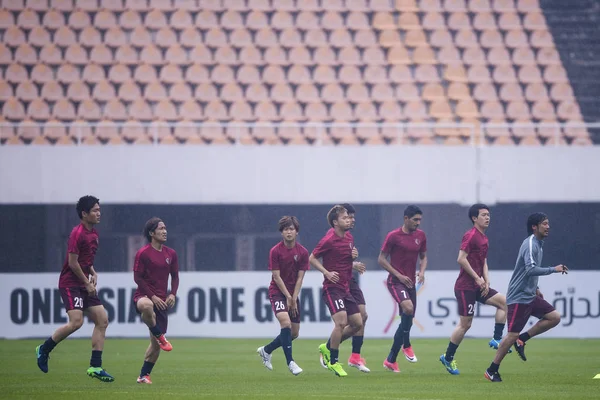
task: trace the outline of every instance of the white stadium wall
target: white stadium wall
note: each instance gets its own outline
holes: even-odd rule
[[[268,297],[269,271],[261,272],[212,273],[204,272],[182,273],[177,306],[169,318],[168,332],[170,337],[271,337],[278,325],[273,315]],[[37,274],[0,274],[0,338],[44,337],[66,322],[66,315],[56,286],[58,277],[55,273]],[[553,275],[540,278],[540,287],[547,301],[554,305],[563,317],[560,325],[546,333],[544,337],[586,338],[597,337],[600,330],[600,271],[588,272],[573,272],[568,275]],[[431,271],[426,274],[426,283],[418,290],[416,315],[412,332],[412,337],[449,337],[458,319],[453,287],[458,272]],[[147,331],[132,306],[132,296],[135,289],[132,273],[105,273],[100,275],[99,295],[109,313],[108,337],[146,337]],[[398,323],[397,307],[385,286],[386,273],[379,271],[369,271],[361,277],[361,286],[364,292],[369,316],[365,336],[372,338],[391,338]],[[300,335],[305,338],[326,338],[331,330],[330,317],[320,295],[322,275],[314,270],[306,274],[300,300],[302,317]],[[476,314],[469,336],[487,338],[493,333],[495,308],[480,305],[476,310]],[[511,271],[490,271],[492,286],[505,294]],[[89,322],[72,337],[89,337],[94,326]],[[535,323],[533,317],[528,324]]]
[[[217,204],[328,204],[342,199],[355,203],[387,204],[418,203],[456,203],[465,205],[480,200],[491,204],[506,202],[600,202],[600,147],[486,147],[396,146],[342,147],[198,146],[81,146],[77,147],[0,146],[0,204],[44,204],[71,203],[83,193],[95,193],[106,203]]]

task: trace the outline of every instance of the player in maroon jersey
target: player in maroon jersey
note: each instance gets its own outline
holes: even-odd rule
[[[348,360],[348,365],[357,369],[362,372],[368,373],[370,370],[366,365],[366,361],[361,355],[361,351],[364,339],[364,334],[365,324],[368,317],[364,295],[355,277],[353,275],[349,283],[350,294],[355,300],[359,308],[363,324],[361,328],[352,335],[352,352]],[[356,209],[349,203],[341,204],[347,211],[350,222],[350,230],[354,229],[356,218],[355,220]],[[353,261],[353,270],[357,271],[361,274],[365,272],[366,268],[365,264],[359,261]],[[349,336],[346,335],[354,328],[348,325],[345,329],[344,335],[342,337],[342,342],[346,340]],[[321,354],[320,361],[323,368],[328,368]],[[358,251],[355,246],[353,253],[353,259],[358,258]],[[354,243],[353,237],[349,231],[347,233]],[[335,229],[331,228],[328,233],[333,233]]]
[[[490,223],[490,211],[486,205],[478,203],[471,206],[469,210],[469,220],[473,223],[473,228],[466,232],[463,237],[457,262],[461,267],[460,272],[455,284],[455,296],[457,300],[460,320],[452,334],[445,354],[440,355],[440,361],[450,374],[456,375],[460,373],[454,359],[455,352],[471,326],[476,304],[476,302],[496,307],[494,337],[489,343],[490,347],[497,349],[502,337],[502,333],[505,325],[507,309],[505,296],[490,287],[489,271],[487,261],[489,242],[485,233]]]
[[[351,221],[345,208],[340,205],[336,205],[328,212],[327,219],[332,229],[319,242],[309,257],[310,264],[324,275],[323,288],[323,299],[328,307],[334,323],[334,327],[328,343],[319,346],[319,350],[328,368],[340,377],[347,376],[342,366],[338,363],[339,353],[339,346],[343,338],[350,337],[362,328],[362,320],[357,302],[350,293],[349,282],[352,276],[354,253],[356,252],[352,236],[347,234],[351,226]],[[346,325],[350,325],[351,329],[345,330]],[[323,262],[318,261],[321,257]]]
[[[74,227],[69,237],[67,248],[67,256],[62,268],[59,280],[59,290],[69,319],[68,323],[59,328],[41,345],[36,347],[37,365],[44,373],[48,373],[48,364],[49,354],[57,344],[79,329],[83,324],[83,317],[84,311],[95,324],[92,336],[92,354],[87,374],[104,382],[113,382],[114,378],[102,368],[102,354],[108,322],[108,317],[106,311],[97,296],[96,286],[98,281],[98,275],[94,267],[94,258],[98,248],[99,241],[97,232],[93,227],[100,222],[101,211],[98,198],[88,195],[80,198],[76,206],[77,213],[82,223]]]
[[[173,308],[176,301],[176,296],[179,284],[179,269],[177,253],[163,244],[167,241],[167,229],[165,223],[157,217],[153,217],[144,225],[143,234],[149,243],[136,252],[134,266],[134,280],[138,286],[133,299],[137,310],[141,315],[142,321],[147,325],[150,332],[150,344],[146,351],[143,365],[137,383],[151,384],[150,374],[160,354],[160,350],[171,351],[173,347],[165,337],[168,324],[168,308]],[[168,294],[169,276],[171,276],[171,290]]]
[[[298,219],[294,216],[284,216],[279,221],[279,229],[283,239],[270,250],[269,263],[269,269],[272,273],[272,278],[269,288],[269,296],[273,310],[279,322],[281,330],[279,335],[270,343],[257,349],[257,353],[261,356],[264,365],[267,369],[272,370],[271,356],[274,350],[281,346],[286,358],[286,364],[292,374],[297,375],[303,371],[296,363],[292,356],[292,340],[298,337],[300,325],[300,310],[298,298],[305,273],[309,269],[308,250],[296,241],[300,227]]]
[[[416,308],[417,292],[415,286],[416,267],[417,259],[420,259],[420,267],[416,283],[422,284],[424,280],[424,275],[427,265],[427,249],[425,233],[419,229],[423,213],[417,206],[411,205],[404,210],[404,221],[402,227],[389,232],[385,239],[378,260],[379,264],[389,273],[387,281],[388,290],[399,306],[399,312],[401,316],[401,321],[395,333],[392,347],[388,356],[382,365],[387,369],[394,372],[400,372],[396,359],[401,348],[408,362],[417,362],[410,340],[410,332]]]

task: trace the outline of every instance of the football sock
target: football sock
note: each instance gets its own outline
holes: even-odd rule
[[[282,345],[281,339],[281,335],[278,335],[272,342],[268,344],[264,347],[264,351],[269,354],[271,354],[271,353]]]
[[[330,349],[330,364],[332,364],[332,365],[338,362],[339,354],[339,349],[332,349],[334,348]]]
[[[499,366],[499,364],[495,364],[493,361],[490,365],[490,367],[488,369],[489,372],[494,373],[498,372]]]
[[[140,373],[140,377],[142,377],[146,375],[150,375],[155,363],[149,362],[150,361],[145,361],[143,365]]]
[[[331,351],[330,342],[330,338],[329,338],[326,344],[327,349]]]
[[[155,326],[150,328],[149,329],[153,336],[158,337],[160,337],[162,334],[162,332],[159,327],[158,324],[155,324]]]
[[[290,362],[293,361],[292,354],[292,345],[291,332],[291,328],[282,328],[279,336],[280,338],[282,348],[286,358],[286,359],[288,366]]]
[[[495,323],[494,331],[494,335],[493,336],[494,340],[499,341],[502,339],[503,332],[505,325],[504,323]]]
[[[410,330],[412,326],[413,320],[413,315],[402,314],[401,324],[402,328],[404,337],[403,338],[403,343],[404,348],[408,348],[411,347],[410,338]]]
[[[387,359],[388,362],[392,363],[396,362],[396,359],[399,352],[402,347],[403,343],[404,333],[402,328],[402,324],[399,324],[394,336],[394,339],[392,347],[388,356]]]
[[[361,350],[363,344],[364,336],[353,336],[352,339],[352,353],[359,354],[360,354]]]
[[[98,368],[102,366],[102,351],[100,350],[93,350],[92,353],[90,361],[90,366],[93,367]]]
[[[450,341],[446,351],[445,356],[446,361],[450,362],[453,361],[454,356],[456,351],[458,347],[459,346],[451,342]]]
[[[526,332],[523,333],[519,335],[519,337],[520,340],[525,343],[526,342],[531,338],[529,334]]]
[[[49,337],[43,344],[41,348],[41,349],[44,353],[48,354],[54,349],[57,344],[52,338],[53,337]]]

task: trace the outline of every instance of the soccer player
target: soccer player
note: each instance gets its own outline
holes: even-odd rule
[[[67,255],[59,279],[59,289],[68,317],[68,323],[57,329],[43,344],[36,347],[37,364],[42,372],[47,373],[49,355],[56,345],[83,326],[83,318],[84,310],[95,325],[92,334],[92,353],[87,375],[105,382],[113,382],[115,378],[102,369],[102,355],[108,321],[107,313],[97,296],[97,289],[98,275],[93,265],[99,242],[97,232],[93,227],[100,222],[101,211],[98,198],[88,195],[80,198],[76,206],[76,211],[82,223],[73,228],[68,240],[67,249]]]
[[[293,375],[298,375],[304,371],[297,365],[292,356],[292,340],[298,337],[300,325],[300,310],[298,298],[305,273],[309,268],[309,255],[307,249],[297,242],[297,238],[300,227],[298,219],[294,216],[284,216],[279,221],[279,227],[283,240],[276,245],[270,250],[269,263],[269,268],[272,272],[272,278],[269,288],[269,296],[273,310],[280,324],[280,334],[270,343],[257,349],[257,353],[261,356],[263,364],[269,370],[273,369],[271,361],[272,353],[275,349],[282,347],[288,368]]]
[[[526,342],[531,338],[547,331],[560,324],[560,314],[544,299],[538,287],[539,276],[555,273],[568,274],[568,268],[563,264],[552,267],[541,267],[543,252],[544,239],[548,237],[550,227],[547,215],[542,213],[534,213],[527,218],[527,230],[529,235],[522,243],[518,255],[514,271],[510,280],[507,293],[508,315],[508,332],[505,338],[501,341],[495,357],[489,368],[485,371],[485,378],[493,382],[501,382],[502,380],[498,371],[501,362],[513,344],[521,359],[526,362],[524,348]],[[540,320],[526,332],[520,333],[525,326],[531,314]]]
[[[345,208],[340,205],[336,205],[327,213],[327,219],[333,230],[328,232],[319,242],[309,257],[310,264],[324,275],[323,288],[323,299],[328,307],[334,323],[334,327],[328,342],[320,345],[319,350],[328,368],[338,376],[343,377],[348,375],[338,361],[339,355],[339,345],[344,338],[350,337],[360,330],[362,326],[362,320],[357,303],[350,293],[349,284],[352,275],[353,253],[357,254],[351,235],[347,234],[351,226],[351,221]],[[345,331],[346,325],[350,325],[349,329]],[[323,263],[318,260],[322,257]]]
[[[370,370],[366,365],[365,359],[361,357],[361,351],[364,339],[364,334],[365,326],[368,316],[366,309],[366,302],[364,298],[364,295],[354,275],[352,275],[349,284],[350,295],[355,299],[359,309],[362,321],[362,326],[352,337],[352,353],[348,360],[348,365],[356,368],[362,372],[368,373]],[[355,225],[355,218],[356,210],[350,203],[344,203],[342,206],[346,209],[350,220],[350,230],[354,229]],[[355,261],[353,263],[353,269],[362,274],[366,271],[366,267],[363,262]],[[353,258],[359,257],[357,251],[353,254]],[[350,331],[351,327],[346,328]],[[351,236],[350,232],[346,233]],[[351,235],[353,242],[355,241]]]
[[[413,204],[405,208],[403,226],[388,233],[383,244],[378,260],[379,264],[388,272],[387,286],[392,296],[398,304],[401,321],[395,333],[392,347],[388,356],[383,363],[384,368],[396,373],[400,372],[396,359],[401,348],[408,362],[417,362],[410,340],[410,333],[416,308],[417,293],[413,280],[416,275],[416,269],[417,259],[420,259],[420,267],[417,279],[421,285],[424,281],[424,274],[427,267],[426,236],[422,230],[418,229],[422,219],[422,210]]]
[[[147,326],[150,332],[150,343],[146,351],[144,361],[137,383],[152,384],[150,377],[152,370],[158,359],[161,349],[165,351],[172,351],[172,346],[165,336],[168,324],[168,309],[175,306],[177,292],[179,284],[179,273],[178,256],[174,250],[164,245],[167,240],[167,229],[165,223],[155,216],[147,221],[142,232],[149,243],[136,252],[134,264],[134,281],[138,286],[133,299],[137,312],[141,314],[141,319]],[[171,290],[168,294],[169,274],[171,278]]]
[[[463,237],[457,261],[461,269],[454,288],[457,301],[460,319],[459,323],[452,334],[445,354],[440,355],[440,361],[450,374],[456,375],[460,373],[454,359],[455,352],[471,326],[476,302],[496,307],[494,335],[488,346],[497,348],[501,339],[506,320],[506,297],[490,287],[487,259],[488,247],[488,239],[485,233],[489,226],[490,220],[490,211],[486,205],[478,203],[471,206],[469,210],[469,219],[474,227],[466,232]]]
[[[349,285],[350,293],[358,305],[363,324],[361,328],[352,336],[352,353],[348,360],[348,365],[356,368],[362,372],[368,373],[370,370],[366,365],[365,359],[361,357],[361,350],[363,345],[365,324],[368,317],[366,310],[366,304],[363,293],[354,275],[352,275]],[[355,225],[355,217],[356,211],[354,207],[348,203],[341,204],[347,211],[350,222],[350,229],[354,229]],[[366,267],[364,263],[357,261],[353,261],[353,270],[357,271],[361,274],[366,271]],[[342,339],[342,343],[347,338],[347,334],[353,329],[351,326],[346,326]],[[328,368],[321,354],[320,359],[321,367]],[[356,248],[352,255],[354,259],[358,257],[358,251]],[[345,233],[350,236],[354,242],[353,237],[350,232]],[[333,233],[334,229],[330,228],[329,233]]]

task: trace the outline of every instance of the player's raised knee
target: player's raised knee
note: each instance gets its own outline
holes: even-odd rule
[[[544,316],[544,319],[548,320],[551,324],[552,322],[552,326],[555,326],[559,324],[561,320],[561,317],[559,312],[555,310],[551,312]]]
[[[361,314],[363,325],[363,326],[365,325],[368,318],[368,314],[366,311],[362,313]]]

